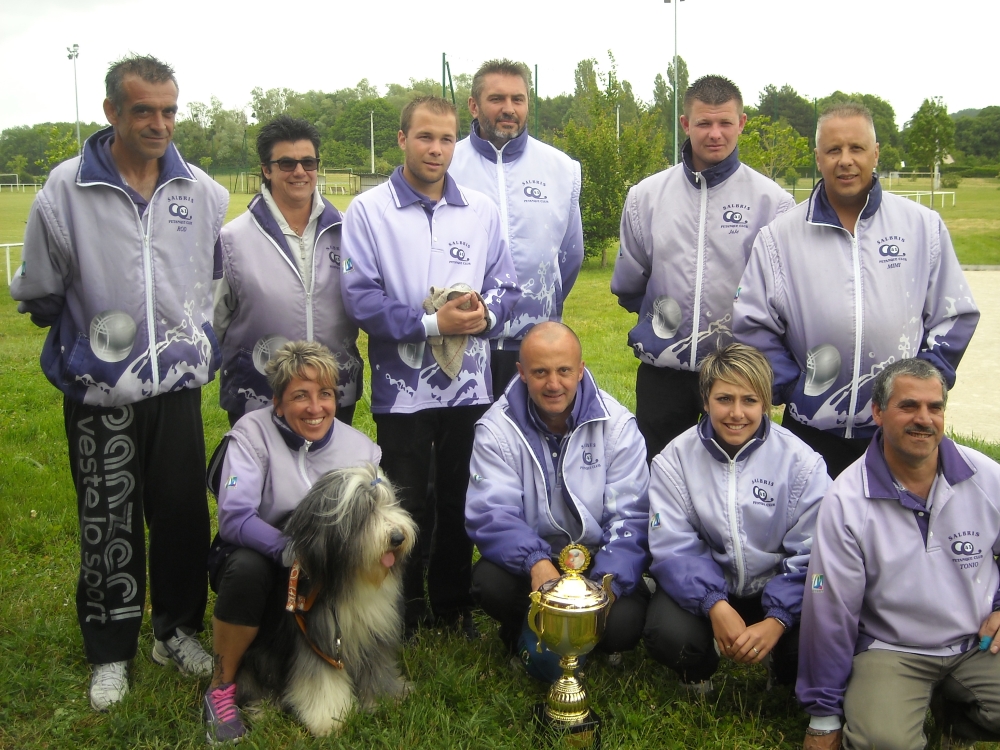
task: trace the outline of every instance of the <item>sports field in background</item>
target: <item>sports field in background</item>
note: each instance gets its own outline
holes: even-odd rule
[[[38,356],[45,333],[19,314],[5,289],[0,296],[0,545],[0,750],[31,748],[193,748],[205,746],[199,704],[207,681],[189,679],[149,661],[152,638],[148,617],[143,627],[130,695],[120,706],[104,716],[91,710],[87,697],[88,673],[73,606],[78,558],[76,502],[68,470],[60,394],[40,374]],[[251,730],[241,748],[427,748],[539,748],[530,725],[532,704],[542,699],[544,688],[510,666],[489,619],[477,616],[484,640],[470,644],[452,635],[428,630],[404,650],[404,667],[417,692],[400,706],[382,705],[374,713],[352,716],[341,737],[315,741],[288,716],[271,707],[249,720]],[[708,698],[691,697],[678,687],[673,673],[647,659],[641,647],[613,669],[599,656],[587,665],[587,687],[605,723],[604,748],[718,748],[752,750],[799,747],[806,722],[786,687],[767,691],[764,668],[734,667],[726,662],[715,679],[716,692]],[[588,261],[566,306],[565,319],[583,339],[584,357],[602,387],[633,409],[635,360],[624,341],[635,318],[619,308],[609,290],[611,271]],[[969,178],[958,187],[957,206],[941,209],[963,264],[1000,264],[1000,182]],[[33,193],[0,193],[0,243],[20,242]],[[202,389],[206,439],[210,452],[227,427],[226,417],[217,404],[217,381]],[[354,425],[375,437],[366,402],[358,407]],[[251,195],[232,194],[229,219],[242,212]],[[345,209],[349,198],[334,195],[333,204]],[[998,457],[997,446],[977,446]],[[20,264],[20,253],[11,255],[14,269]],[[902,189],[926,189],[904,181]]]

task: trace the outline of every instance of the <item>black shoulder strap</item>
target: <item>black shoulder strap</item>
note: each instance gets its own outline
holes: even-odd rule
[[[206,476],[207,487],[218,498],[221,482],[221,475],[227,448],[231,437],[226,434],[222,439],[214,451],[209,461]]]

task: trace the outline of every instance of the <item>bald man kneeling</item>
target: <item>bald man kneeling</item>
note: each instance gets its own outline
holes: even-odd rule
[[[641,578],[649,563],[647,538],[649,477],[644,444],[633,415],[606,392],[600,390],[583,361],[580,340],[568,326],[550,321],[533,327],[521,343],[517,378],[511,381],[505,392],[476,425],[466,506],[466,530],[482,555],[473,572],[473,598],[500,626],[500,637],[512,654],[519,654],[530,675],[547,682],[559,678],[558,656],[548,651],[537,653],[535,636],[525,624],[530,592],[560,575],[553,561],[567,544],[578,543],[590,550],[591,563],[585,575],[597,581],[610,572],[615,600],[609,613],[605,634],[597,649],[611,654],[633,649],[642,635],[648,592]]]

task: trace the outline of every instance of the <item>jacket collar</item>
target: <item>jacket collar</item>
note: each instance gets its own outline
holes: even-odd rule
[[[697,427],[699,438],[712,457],[723,463],[729,463],[731,459],[716,440],[710,417],[706,415],[702,418]],[[768,416],[764,415],[758,428],[753,437],[742,447],[733,460],[738,461],[744,461],[765,442],[770,433],[771,423]]]
[[[523,154],[529,138],[527,127],[517,137],[505,143],[503,147],[499,150],[488,140],[481,137],[480,125],[478,119],[472,119],[469,139],[472,146],[479,154],[494,163],[502,156],[503,163],[508,163],[516,160]]]
[[[823,224],[843,228],[842,224],[830,202],[825,189],[824,180],[820,180],[812,192],[808,201],[806,221],[813,224]],[[871,218],[879,210],[883,193],[877,174],[873,173],[872,177],[873,181],[866,200],[866,204],[859,216],[859,220]]]
[[[596,420],[607,419],[610,415],[600,395],[596,382],[588,369],[584,367],[584,376],[578,387],[573,409],[573,429],[579,428],[584,423]],[[504,393],[507,403],[506,412],[526,435],[537,431],[528,410],[529,396],[526,384],[519,377],[512,379]]]
[[[85,143],[77,174],[77,185],[100,184],[108,184],[122,188],[126,187],[117,167],[103,146],[114,138],[114,129],[110,126],[92,135]],[[197,182],[197,179],[179,153],[175,145],[171,142],[163,156],[159,160],[159,175],[157,187],[175,179],[181,179]]]
[[[397,208],[403,208],[418,202],[426,210],[431,211],[438,202],[433,201],[428,197],[418,192],[411,187],[403,175],[403,166],[398,166],[389,178],[390,187],[394,196]],[[444,188],[442,198],[448,205],[467,206],[468,202],[450,174],[446,173],[444,177]]]
[[[892,499],[899,500],[901,496],[896,483],[885,460],[882,445],[883,430],[878,427],[864,455],[863,476],[865,496],[870,499]],[[938,473],[943,476],[951,487],[972,477],[976,472],[975,467],[968,462],[951,439],[944,437],[939,446]]]
[[[738,147],[734,149],[732,153],[720,162],[698,173],[694,170],[692,150],[690,138],[684,142],[681,152],[683,169],[686,176],[691,185],[697,188],[701,187],[699,177],[706,182],[708,188],[712,188],[722,183],[738,170],[740,165]]]
[[[276,427],[286,445],[292,450],[298,452],[303,446],[307,446],[307,452],[313,452],[321,449],[329,443],[333,436],[337,420],[333,418],[330,428],[324,437],[317,441],[311,443],[304,438],[293,431],[287,423],[284,417],[278,417],[272,404],[270,408],[272,422]]]
[[[259,193],[253,197],[248,205],[248,209],[262,230],[294,261],[294,257],[287,243],[287,239],[278,224],[263,198],[263,194]],[[342,223],[342,215],[331,203],[317,193],[323,204],[323,210],[317,222],[315,237],[319,238],[321,234],[331,227]]]

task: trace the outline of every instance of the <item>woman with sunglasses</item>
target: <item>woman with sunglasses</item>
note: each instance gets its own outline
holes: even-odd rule
[[[341,214],[317,189],[320,137],[317,128],[304,120],[281,116],[263,126],[256,140],[261,166],[261,190],[250,202],[247,211],[224,227],[220,238],[223,276],[215,291],[214,329],[221,342],[220,402],[232,425],[246,413],[268,406],[273,395],[265,377],[266,362],[284,342],[300,340],[321,342],[331,350],[339,367],[336,418],[350,425],[356,402],[361,396],[363,364],[356,345],[358,329],[345,314],[340,291],[341,261],[340,256]]]
[[[650,655],[676,672],[686,688],[701,695],[712,690],[711,678],[722,656],[739,663],[757,664],[769,658],[772,675],[779,684],[794,685],[797,670],[798,628],[806,574],[819,505],[830,483],[822,457],[798,438],[769,419],[773,377],[771,367],[760,350],[734,343],[706,357],[700,367],[699,384],[706,417],[676,438],[652,461],[649,493],[651,572],[658,585],[648,608],[643,640]]]

